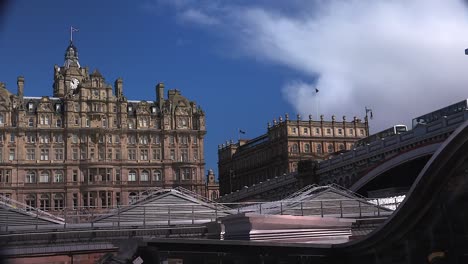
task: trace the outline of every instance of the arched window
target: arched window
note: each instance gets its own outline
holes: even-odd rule
[[[310,144],[306,143],[304,146],[304,152],[306,153],[310,153]]]
[[[59,183],[64,181],[64,178],[63,171],[55,171],[54,176],[54,181],[55,183]]]
[[[64,206],[64,195],[62,194],[54,194],[54,211],[63,210]]]
[[[36,181],[36,173],[33,171],[29,171],[26,173],[26,177],[25,182],[28,183],[35,183]]]
[[[140,181],[149,181],[149,175],[148,171],[144,170],[144,172],[143,170],[140,176]]]
[[[211,194],[211,200],[213,200],[213,201],[217,199],[218,197],[218,193],[215,191],[214,190]]]
[[[162,174],[160,170],[154,170],[153,173],[153,181],[162,181]]]
[[[132,170],[130,172],[129,170],[128,177],[128,181],[136,181],[136,171]]]
[[[128,198],[129,204],[132,204],[136,202],[138,198],[138,195],[134,192],[130,192],[129,195],[129,200]]]
[[[328,144],[328,153],[332,153],[333,151],[333,145],[332,144]]]
[[[45,194],[42,194],[39,199],[39,209],[46,211],[50,209],[50,199],[49,195]]]
[[[27,206],[35,208],[36,206],[36,197],[34,195],[30,194],[26,196],[25,201],[25,202]],[[27,210],[32,210],[32,208],[27,208]]]
[[[49,175],[50,175],[48,171],[42,171],[40,175],[39,182],[42,183],[48,183],[49,181]]]

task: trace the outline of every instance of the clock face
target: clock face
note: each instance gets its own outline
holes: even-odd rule
[[[72,89],[76,89],[78,87],[79,81],[78,79],[74,78],[70,81],[70,88]]]

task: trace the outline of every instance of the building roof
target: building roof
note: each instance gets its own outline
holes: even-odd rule
[[[220,204],[210,201],[206,198],[202,199],[201,196],[197,196],[189,191],[182,188],[174,189],[161,189],[154,190],[146,196],[142,197],[134,203],[126,207],[114,209],[109,213],[98,218],[93,222],[104,223],[136,224],[140,224],[144,221],[146,225],[165,225],[182,224],[203,223],[213,221],[217,218],[228,215],[228,208]]]

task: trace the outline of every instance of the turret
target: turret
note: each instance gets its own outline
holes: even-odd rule
[[[122,97],[123,93],[123,80],[122,78],[118,78],[115,82],[114,86],[115,88],[115,94],[117,98],[118,98]]]

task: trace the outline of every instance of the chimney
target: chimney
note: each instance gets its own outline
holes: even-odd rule
[[[156,98],[158,103],[159,109],[162,110],[162,108],[164,100],[164,83],[158,83],[156,86],[156,94],[157,98]]]
[[[24,78],[23,76],[19,76],[17,79],[17,95],[22,98],[24,94]]]
[[[117,97],[121,97],[123,94],[123,82],[122,78],[119,77],[115,82],[115,94]]]

